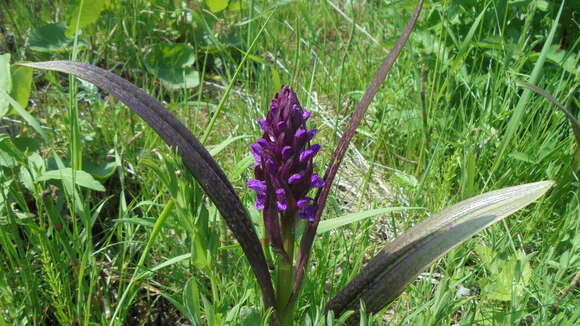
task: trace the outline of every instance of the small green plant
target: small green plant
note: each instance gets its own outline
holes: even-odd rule
[[[261,242],[247,211],[222,169],[203,145],[183,124],[160,103],[141,89],[112,73],[89,64],[67,61],[56,61],[21,64],[29,67],[64,72],[79,77],[107,91],[120,100],[145,120],[170,147],[176,148],[188,170],[215,205],[242,248],[260,286],[265,307],[272,310],[271,321],[273,325],[293,325],[295,304],[301,291],[313,245],[330,190],[348,147],[366,111],[401,51],[418,18],[424,1],[420,1],[405,30],[364,94],[334,152],[322,179],[314,171],[312,159],[322,147],[308,144],[316,132],[307,129],[305,124],[309,113],[301,108],[296,94],[290,88],[283,88],[274,101],[266,120],[260,120],[264,133],[253,149],[256,159],[256,179],[249,182],[249,186],[258,193],[257,207],[262,209],[269,246]],[[552,181],[542,181],[489,192],[461,202],[443,210],[409,230],[394,240],[367,264],[357,276],[328,302],[325,310],[339,316],[354,310],[348,317],[348,323],[356,324],[360,317],[359,310],[376,313],[393,301],[418,274],[450,250],[478,232],[533,202],[545,193],[552,185]],[[132,281],[143,277],[139,268],[143,263],[144,258],[161,226],[174,205],[173,201],[168,204],[155,222],[152,234],[134,272]],[[274,275],[270,273],[267,252],[271,246],[274,255],[272,261],[277,267]],[[135,290],[128,287],[119,301],[130,300]],[[298,225],[305,225],[298,247],[295,230]],[[306,195],[313,187],[319,189],[313,199]],[[117,308],[110,319],[111,324],[115,323],[119,312]],[[301,217],[307,223],[298,223]]]

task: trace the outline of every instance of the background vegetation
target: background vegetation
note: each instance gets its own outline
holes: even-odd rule
[[[258,225],[260,216],[252,207],[253,195],[245,187],[251,161],[247,145],[260,135],[255,119],[262,117],[272,96],[285,83],[295,88],[304,107],[314,112],[312,119],[324,146],[317,164],[323,165],[362,92],[408,20],[414,1],[346,0],[308,1],[143,1],[139,0],[25,1],[2,0],[0,8],[0,94],[10,94],[31,116],[0,95],[0,196],[0,325],[107,325],[116,309],[121,317],[117,324],[140,325],[257,325],[268,320],[262,312],[259,291],[247,263],[219,216],[162,141],[122,104],[88,84],[60,74],[31,71],[9,63],[61,59],[89,62],[121,75],[161,100],[205,142],[237,187]],[[536,204],[483,233],[451,253],[427,272],[380,315],[362,318],[367,324],[418,325],[575,325],[580,319],[577,282],[579,268],[580,160],[568,120],[549,101],[514,84],[518,80],[532,82],[549,91],[578,117],[579,53],[578,5],[573,1],[518,0],[450,1],[429,1],[405,50],[370,109],[349,152],[325,215],[338,216],[354,212],[367,217],[360,222],[322,234],[315,243],[311,270],[298,305],[299,325],[334,323],[322,314],[323,303],[355,274],[364,262],[394,236],[437,210],[478,193],[517,184],[549,179],[557,181],[551,192]],[[222,110],[215,110],[244,54],[265,23],[265,27]],[[167,217],[154,244],[147,244],[158,217]],[[138,286],[127,291],[128,299],[118,304],[133,276]],[[422,207],[391,212],[387,207]],[[81,169],[75,176],[67,168]]]

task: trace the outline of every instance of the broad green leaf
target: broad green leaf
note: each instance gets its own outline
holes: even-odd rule
[[[76,5],[72,13],[69,18],[68,22],[68,26],[65,33],[66,37],[72,37],[77,29],[81,29],[97,21],[102,11],[108,6],[109,0],[78,0]]]
[[[419,207],[391,207],[387,208],[382,208],[358,212],[350,214],[331,219],[320,221],[317,231],[317,234],[321,234],[341,227],[346,225],[366,219],[372,217],[384,214],[389,213],[400,211],[410,210],[417,209],[422,209]]]
[[[487,299],[503,301],[511,301],[515,297],[519,297],[523,295],[525,289],[529,282],[532,272],[527,256],[523,252],[519,251],[516,256],[508,260],[501,259],[496,257],[491,263],[493,265],[489,277],[479,281],[482,294]]]
[[[229,1],[230,0],[205,0],[205,2],[208,7],[212,12],[216,13],[221,11],[227,8]]]
[[[18,66],[14,66],[11,73],[12,81],[12,89],[10,93],[11,97],[22,107],[24,108],[28,106],[29,95],[31,91],[32,77],[32,69],[28,67]]]
[[[0,55],[0,90],[2,90],[6,93],[10,93],[12,89],[12,83],[10,69],[10,54],[6,54]],[[0,118],[7,114],[9,107],[9,103],[7,99],[1,96],[0,97]]]
[[[30,49],[34,51],[51,53],[71,50],[74,46],[74,40],[65,36],[66,24],[63,22],[46,25],[33,30],[30,36]],[[79,41],[77,47],[86,47],[87,45],[84,41]]]
[[[570,53],[565,50],[560,49],[557,45],[551,47],[546,56],[546,59],[556,64],[563,69],[568,72],[577,76],[580,75],[580,67],[578,64],[578,57],[574,53]]]
[[[164,86],[170,89],[191,88],[197,87],[200,82],[200,76],[193,65],[195,62],[195,53],[193,47],[185,44],[161,44],[153,47],[149,53],[145,57],[145,63],[147,70],[161,80]]]
[[[60,180],[67,183],[72,185],[73,179],[73,170],[70,168],[62,168],[64,169],[46,171],[35,180],[37,181]],[[90,174],[86,172],[78,169],[75,173],[75,183],[79,186],[98,191],[106,191],[102,184],[95,179]]]
[[[119,166],[118,162],[114,161],[108,162],[101,162],[93,160],[84,160],[83,163],[84,170],[89,173],[96,178],[100,180],[103,180],[111,177]]]
[[[450,250],[480,231],[499,221],[536,200],[546,192],[552,185],[553,181],[544,181],[502,189],[486,193],[461,202],[443,210],[415,226],[393,241],[365,266],[359,275],[353,280],[331,300],[327,306],[327,310],[332,310],[338,315],[344,311],[351,310],[358,311],[360,299],[364,302],[369,312],[375,313],[394,300],[417,275]],[[359,318],[355,315],[353,319]]]
[[[262,323],[261,317],[259,312],[256,307],[250,306],[242,306],[241,308],[240,306],[239,317],[239,325],[244,326],[250,326],[261,325]]]

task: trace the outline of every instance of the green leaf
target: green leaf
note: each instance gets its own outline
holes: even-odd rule
[[[509,302],[515,297],[519,297],[523,295],[525,289],[529,282],[531,275],[531,268],[525,253],[518,251],[516,256],[508,260],[501,259],[497,257],[491,262],[493,269],[490,269],[491,274],[489,278],[483,279],[479,282],[483,296],[489,299]]]
[[[154,226],[155,220],[154,218],[144,218],[135,217],[131,218],[119,218],[115,219],[115,224],[119,224],[126,223],[144,226],[149,228]]]
[[[71,50],[74,46],[74,40],[67,37],[65,33],[66,29],[66,24],[63,22],[59,22],[43,26],[36,29],[30,34],[30,49],[34,51],[51,53]],[[87,47],[87,45],[84,41],[79,41],[77,47]]]
[[[205,0],[205,2],[208,7],[212,12],[216,13],[221,11],[227,8],[229,1],[230,0]]]
[[[219,144],[209,148],[208,150],[210,154],[214,157],[232,143],[238,140],[246,138],[250,138],[250,136],[246,135],[239,135],[241,136],[230,137],[223,141]]]
[[[243,306],[240,308],[239,317],[239,325],[246,326],[251,326],[263,324],[261,322],[261,317],[259,312],[256,307],[248,306]]]
[[[25,158],[23,154],[19,149],[12,141],[8,135],[0,134],[0,166],[7,167],[12,168],[10,167],[15,167],[19,163],[25,163]]]
[[[10,54],[6,54],[0,55],[0,89],[6,93],[10,93],[12,89],[12,82],[10,70]],[[8,113],[9,103],[7,99],[1,96],[0,97],[0,118],[1,118]]]
[[[145,57],[145,63],[147,70],[161,80],[164,86],[170,89],[193,88],[198,86],[200,82],[200,76],[193,66],[195,62],[195,54],[194,50],[191,46],[184,44],[161,44],[153,47],[149,53]]]
[[[331,219],[320,221],[317,231],[317,234],[321,234],[355,222],[356,222],[372,217],[388,213],[399,211],[411,210],[416,209],[422,209],[419,207],[391,207],[387,208],[382,208],[358,212],[350,214]]]
[[[46,171],[39,176],[35,181],[61,180],[62,182],[72,184],[73,180],[73,170],[70,168],[62,168],[64,169]],[[75,173],[75,183],[79,186],[98,191],[106,191],[102,184],[95,179],[90,174],[86,172],[78,169]]]
[[[201,306],[199,289],[196,280],[192,276],[186,284],[183,290],[182,298],[183,304],[190,317],[190,321],[195,322],[200,320],[201,314],[200,308]]]
[[[12,70],[12,89],[10,93],[11,97],[22,107],[24,108],[28,106],[29,95],[31,91],[32,77],[32,69],[28,67],[20,66],[15,66]]]
[[[8,103],[12,105],[17,114],[21,116],[36,132],[40,134],[45,141],[47,137],[44,131],[41,127],[37,119],[35,118],[29,113],[19,104],[6,92],[0,88],[0,102],[3,100],[7,100]]]
[[[89,173],[96,178],[100,180],[104,180],[112,176],[116,170],[119,166],[118,162],[114,161],[108,162],[101,162],[93,160],[87,160],[89,159],[83,161],[83,166],[85,171]]]
[[[326,309],[334,311],[337,316],[348,310],[358,311],[360,307],[360,300],[364,302],[369,312],[376,313],[396,298],[420,273],[450,250],[468,239],[475,234],[533,202],[545,193],[552,185],[553,181],[544,181],[502,189],[486,193],[461,202],[443,210],[415,226],[393,241],[366,265],[356,277],[329,302]],[[354,314],[353,319],[357,319],[358,315]]]
[[[97,21],[102,11],[106,8],[109,3],[109,0],[79,0],[72,13],[68,21],[68,27],[66,30],[65,35],[68,37],[72,37],[77,29],[81,29]]]

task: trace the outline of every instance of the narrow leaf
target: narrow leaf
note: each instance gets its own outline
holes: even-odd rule
[[[326,309],[338,315],[348,310],[358,311],[360,299],[364,302],[368,312],[375,313],[394,300],[417,275],[450,250],[480,231],[499,221],[536,200],[546,192],[552,185],[553,181],[543,181],[503,189],[486,193],[461,202],[443,210],[410,229],[392,242],[367,264],[357,276],[327,304]],[[358,317],[358,312],[348,322],[355,323]]]
[[[105,191],[105,189],[101,183],[95,179],[94,179],[92,175],[84,171],[80,170],[75,170],[75,177],[73,178],[73,170],[70,168],[62,168],[64,169],[46,171],[35,180],[37,181],[60,180],[69,184],[72,185],[73,180],[79,186],[98,191]]]
[[[565,114],[567,118],[570,122],[576,139],[577,146],[580,147],[580,123],[572,113],[562,104],[554,97],[545,90],[535,85],[521,81],[515,81],[518,85],[526,88],[542,96],[554,104],[558,109]]]
[[[6,92],[2,89],[0,89],[0,103],[4,99],[11,105],[14,110],[19,115],[45,140],[47,140],[47,136],[37,119],[36,119],[21,106]]]
[[[366,91],[351,118],[349,122],[348,127],[341,138],[332,156],[324,177],[325,181],[324,187],[318,192],[316,198],[317,210],[314,222],[307,224],[306,229],[302,238],[298,255],[294,286],[293,296],[290,301],[291,305],[296,298],[301,286],[305,271],[305,267],[308,260],[320,218],[324,209],[329,192],[347,149],[368,107],[397,59],[410,35],[417,21],[423,5],[423,0],[419,0],[411,18],[396,44],[385,60]]]
[[[317,231],[317,234],[325,233],[330,231],[350,224],[356,222],[369,218],[388,213],[399,211],[418,209],[422,209],[419,207],[390,207],[386,208],[382,208],[363,211],[345,215],[336,218],[320,221]]]
[[[10,69],[10,54],[6,54],[0,55],[0,90],[1,90],[7,93],[10,93],[12,89],[12,83]],[[8,113],[9,105],[8,101],[5,97],[0,97],[0,118],[1,118]]]
[[[210,154],[214,157],[217,155],[228,146],[234,142],[241,139],[247,138],[251,137],[247,135],[239,135],[241,136],[230,137],[218,144],[208,149]]]
[[[186,166],[216,206],[240,244],[250,263],[262,289],[266,306],[273,307],[275,303],[274,293],[265,257],[262,248],[248,214],[223,171],[209,153],[183,124],[160,103],[148,95],[141,89],[122,78],[110,72],[92,65],[77,62],[63,61],[50,61],[52,62],[24,63],[20,65],[41,69],[58,71],[74,75],[91,83],[112,94],[145,120],[161,137],[169,146],[177,148]]]

